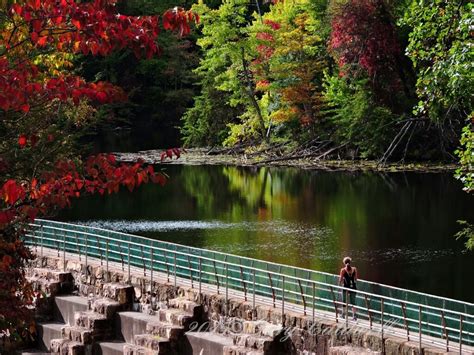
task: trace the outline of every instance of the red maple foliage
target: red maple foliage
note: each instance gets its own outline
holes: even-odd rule
[[[273,30],[277,30],[281,28],[281,26],[280,24],[276,22],[271,20],[266,19],[262,22],[266,25],[270,26]]]
[[[395,67],[394,59],[401,51],[394,26],[391,20],[390,15],[383,1],[379,0],[348,0],[337,6],[332,21],[332,29],[330,41],[330,46],[336,57],[339,66],[343,75],[356,75],[361,68],[367,72],[371,78]]]
[[[34,257],[21,241],[22,225],[37,217],[68,206],[72,199],[84,194],[117,192],[122,185],[130,190],[149,181],[164,185],[166,176],[140,161],[134,164],[119,164],[113,155],[101,154],[85,158],[57,153],[64,144],[62,133],[57,127],[62,124],[49,117],[61,110],[63,106],[78,107],[85,101],[94,106],[125,100],[127,96],[122,89],[106,82],[91,83],[78,76],[64,70],[53,72],[42,63],[41,56],[53,53],[77,53],[106,56],[115,50],[129,48],[139,57],[150,57],[159,53],[158,39],[160,22],[159,16],[127,16],[117,13],[115,0],[95,0],[88,2],[69,0],[28,0],[15,3],[6,11],[0,9],[3,23],[0,35],[0,133],[2,137],[0,159],[0,334],[26,336],[30,329],[31,315],[26,306],[32,303],[33,294],[25,279],[22,269],[26,262]],[[198,15],[180,8],[175,8],[162,15],[163,28],[185,35],[190,31],[190,22],[199,20]],[[180,155],[179,149],[171,149],[164,152],[162,159]]]

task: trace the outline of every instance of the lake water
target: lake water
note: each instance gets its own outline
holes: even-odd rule
[[[350,255],[362,278],[368,280],[474,302],[474,253],[464,251],[463,241],[457,241],[453,236],[460,228],[456,221],[461,219],[474,222],[474,198],[463,192],[460,183],[449,174],[398,173],[388,174],[309,171],[292,168],[250,168],[219,166],[166,166],[166,171],[170,178],[166,186],[145,185],[130,194],[126,189],[115,195],[86,197],[74,202],[73,207],[59,215],[59,219],[119,230],[163,240],[236,254],[338,274],[343,256]]]

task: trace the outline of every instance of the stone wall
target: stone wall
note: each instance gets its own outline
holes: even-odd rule
[[[31,263],[31,268],[48,268],[54,270],[66,270],[73,275],[76,291],[81,295],[87,297],[92,294],[98,296],[107,296],[115,291],[105,284],[114,283],[131,283],[134,287],[135,295],[123,295],[123,297],[133,297],[135,301],[135,307],[146,311],[147,307],[151,309],[151,303],[166,303],[170,300],[179,297],[202,304],[209,320],[207,329],[228,324],[230,322],[240,322],[242,327],[249,327],[256,326],[257,321],[266,321],[276,326],[274,328],[267,326],[269,335],[281,337],[291,343],[288,354],[343,354],[362,353],[395,355],[402,354],[420,354],[418,344],[399,338],[389,338],[382,339],[379,333],[356,327],[347,328],[340,322],[326,320],[317,318],[313,324],[312,317],[289,312],[285,312],[283,323],[281,310],[270,306],[258,305],[253,311],[252,303],[230,298],[227,315],[224,295],[201,293],[196,289],[178,286],[168,283],[153,282],[153,296],[146,291],[150,289],[150,281],[149,277],[133,275],[129,281],[127,271],[106,271],[104,266],[89,264],[86,271],[84,262],[69,260],[63,265],[63,259],[52,257],[39,257]],[[422,352],[426,355],[444,354],[445,352],[427,348]],[[277,331],[279,334],[270,334]]]

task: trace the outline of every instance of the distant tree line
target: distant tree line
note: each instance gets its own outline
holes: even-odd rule
[[[87,57],[83,63],[83,71],[89,76],[103,78],[125,87],[131,93],[129,103],[115,110],[117,116],[125,117],[133,123],[142,120],[180,128],[183,145],[202,146],[268,145],[286,142],[294,145],[303,144],[316,139],[330,141],[335,145],[344,145],[343,153],[348,157],[378,159],[382,162],[405,160],[454,160],[464,126],[464,146],[472,140],[473,68],[472,42],[473,6],[470,1],[427,0],[311,0],[283,1],[241,0],[185,1],[178,4],[171,1],[128,0],[121,3],[122,12],[133,15],[155,13],[175,5],[191,7],[202,19],[190,38],[180,39],[176,34],[168,33],[160,37],[161,57],[139,61],[127,50],[104,59]]]

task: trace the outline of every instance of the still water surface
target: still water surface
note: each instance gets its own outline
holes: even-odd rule
[[[291,168],[245,168],[221,166],[167,166],[166,171],[171,178],[166,186],[146,185],[131,193],[125,190],[116,195],[86,197],[76,201],[73,207],[60,215],[59,219],[119,230],[164,240],[333,273],[338,273],[343,256],[351,255],[361,277],[368,280],[474,302],[474,253],[463,252],[463,243],[452,236],[460,229],[456,221],[460,218],[474,223],[474,198],[462,192],[460,184],[449,174],[394,173],[388,174],[307,171]]]

